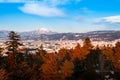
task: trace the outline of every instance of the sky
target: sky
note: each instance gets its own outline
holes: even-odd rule
[[[6,30],[21,31],[19,32],[26,31],[37,30],[43,28],[41,29],[45,28],[53,31],[60,32],[85,32],[103,30],[120,30],[120,0],[0,0],[0,30]]]

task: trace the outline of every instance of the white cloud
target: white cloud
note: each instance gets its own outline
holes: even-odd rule
[[[32,14],[40,16],[51,17],[61,17],[65,16],[64,12],[61,10],[55,7],[51,7],[46,5],[34,3],[27,3],[23,6],[18,8],[25,13]]]
[[[97,21],[93,22],[95,23],[93,24],[100,25],[106,26],[107,29],[120,29],[120,15],[115,15],[117,16],[113,16],[103,17],[95,20]]]
[[[58,8],[59,5],[65,5],[71,3],[71,4],[76,3],[78,3],[82,1],[80,0],[0,0],[0,2],[10,2],[15,3],[13,2],[17,3],[21,3],[20,2],[24,3],[24,6],[19,7],[19,11],[20,10],[25,13],[30,14],[41,16],[48,17],[61,17],[65,16],[65,13],[60,7]]]
[[[106,22],[109,23],[119,23],[120,21],[120,15],[115,15],[117,16],[112,16],[104,17],[96,19],[96,23]]]
[[[120,22],[120,15],[116,16],[112,16],[103,18],[101,19],[107,22],[115,23],[116,22]]]

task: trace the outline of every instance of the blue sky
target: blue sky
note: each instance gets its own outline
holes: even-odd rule
[[[24,31],[28,31],[35,30],[43,28],[47,28],[47,29],[59,32],[85,32],[99,30],[120,30],[120,0],[0,0],[0,30],[5,30]]]

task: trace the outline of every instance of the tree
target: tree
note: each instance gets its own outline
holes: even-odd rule
[[[110,66],[109,72],[110,70],[114,71],[114,75],[117,80],[119,80],[120,79],[119,74],[120,76],[120,42],[117,42],[115,46],[116,47],[112,47],[108,46],[107,47],[103,49],[103,54],[105,55],[106,59],[110,61],[112,63],[110,64],[109,62],[109,68]]]
[[[81,58],[81,60],[82,60],[86,59],[87,55],[91,52],[89,51],[92,50],[93,46],[91,42],[90,38],[86,38],[84,42],[82,47],[81,48],[80,54]]]
[[[74,53],[72,57],[72,60],[75,60],[76,58],[80,60],[82,59],[81,52],[81,48],[80,44],[76,44],[78,45],[74,48]]]
[[[92,48],[93,46],[91,42],[90,38],[86,38],[83,44],[83,47],[87,47]]]
[[[120,70],[120,64],[119,66],[120,62],[120,42],[117,42],[115,46],[116,47],[111,47],[107,46],[103,51],[103,53],[106,57],[106,58],[112,62],[116,70],[117,68],[117,71]]]
[[[17,50],[20,45],[22,45],[20,42],[20,36],[18,35],[13,31],[10,32],[8,38],[9,36],[9,40],[4,43],[7,45],[8,53],[7,61],[8,65],[7,63],[8,67],[9,72],[10,71],[16,68],[17,64],[16,66],[18,59],[19,55],[18,54],[17,56],[18,52]]]
[[[120,42],[117,42],[114,49],[114,62],[113,60],[115,68],[119,70],[120,72]]]
[[[92,45],[90,39],[91,38],[86,38],[82,47],[81,48],[80,44],[76,44],[78,45],[74,48],[74,52],[72,58],[72,59],[74,66],[74,75],[73,73],[74,79],[79,79],[77,78],[81,79],[81,78],[84,72],[85,73],[87,69],[87,65],[86,67],[87,63],[87,60],[86,59],[90,53],[90,51],[91,51],[93,46]],[[89,61],[88,60],[88,62],[89,62]]]
[[[97,80],[98,78],[98,74],[96,72],[97,69],[98,71],[100,63],[99,60],[99,55],[101,54],[101,50],[98,48],[96,49],[91,49],[89,54],[87,56],[86,61],[85,59],[86,63],[85,61],[86,66],[84,67],[86,67],[86,71],[83,78],[86,80],[90,79],[91,80]],[[101,78],[101,80],[102,80],[102,79]]]
[[[8,38],[9,36],[9,40],[4,43],[7,45],[8,50],[12,51],[14,55],[17,53],[17,48],[22,45],[20,42],[20,35],[18,35],[13,31],[10,32]]]
[[[53,55],[55,54],[51,54],[51,53],[45,56],[46,59],[44,59],[44,65],[43,63],[41,67],[40,68],[41,72],[42,72],[41,74],[42,78],[41,76],[42,80],[59,80],[58,70],[59,66],[58,68],[58,63],[55,56]]]
[[[70,59],[70,51],[69,53],[70,50],[63,48],[59,50],[57,54],[57,59],[60,61],[65,61],[67,59],[71,60]]]
[[[71,77],[71,76],[73,73],[73,67],[74,69],[73,63],[67,60],[65,60],[65,63],[64,61],[63,66],[60,66],[61,70],[60,72],[62,76],[61,75],[62,79],[63,80],[67,80],[65,79]]]
[[[7,73],[5,69],[0,69],[0,80],[8,80],[7,77],[8,77]]]

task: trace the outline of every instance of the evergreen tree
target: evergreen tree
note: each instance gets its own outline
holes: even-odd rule
[[[4,43],[7,45],[8,50],[12,51],[15,56],[15,53],[17,53],[17,48],[21,45],[22,45],[20,42],[20,35],[18,35],[13,31],[10,32],[8,38],[9,36],[9,40]]]
[[[17,50],[20,45],[22,45],[20,42],[20,36],[18,35],[13,31],[10,32],[8,38],[9,36],[9,40],[4,43],[7,45],[8,52],[8,56],[6,60],[8,61],[6,61],[7,63],[7,67],[8,71],[13,71],[13,68],[15,70],[18,63],[18,61],[20,57]]]

